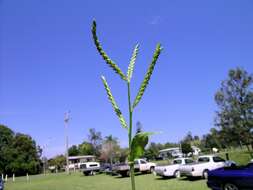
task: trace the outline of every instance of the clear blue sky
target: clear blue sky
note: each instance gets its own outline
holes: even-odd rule
[[[64,132],[63,118],[64,112],[70,109],[72,118],[70,122],[69,131],[70,144],[78,144],[87,138],[88,128],[95,128],[105,136],[111,134],[119,138],[123,146],[127,146],[127,136],[125,130],[121,128],[107,98],[99,75],[105,75],[114,95],[127,119],[127,106],[126,85],[105,64],[94,47],[90,32],[92,19],[96,19],[98,26],[98,34],[106,52],[118,63],[122,70],[126,71],[134,45],[138,42],[140,46],[140,52],[137,60],[132,85],[133,96],[136,94],[151,59],[156,43],[161,42],[164,48],[145,94],[134,115],[134,123],[140,121],[146,131],[160,131],[164,133],[153,136],[151,140],[157,142],[178,141],[189,131],[197,135],[206,134],[213,125],[216,106],[214,100],[214,93],[220,86],[221,80],[226,78],[228,70],[239,66],[253,73],[253,2],[249,0],[240,1],[236,0],[188,1],[159,0],[155,1],[128,1],[38,0],[0,0],[0,123],[5,124],[15,131],[30,134],[41,146],[49,144],[45,154],[51,156],[64,152]]]

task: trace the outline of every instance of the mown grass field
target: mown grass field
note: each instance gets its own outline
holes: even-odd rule
[[[4,190],[130,190],[130,178],[123,178],[101,174],[94,176],[84,176],[80,173],[73,173],[68,176],[64,173],[54,174],[40,175],[30,176],[30,181],[27,182],[26,177],[18,177],[13,183],[9,177],[9,182],[5,183],[6,189]],[[163,179],[159,177],[156,177],[151,174],[145,175],[136,175],[136,182],[137,190],[208,190],[206,185],[206,181],[199,179],[194,181],[190,181],[184,178],[178,179]],[[249,153],[246,151],[240,151],[230,151],[229,153],[230,159],[235,161],[239,164],[246,164],[251,160]],[[220,153],[220,157],[221,156],[225,158],[225,153]],[[168,161],[161,161],[164,163],[168,163]]]
[[[94,176],[84,176],[80,173],[75,173],[68,176],[63,173],[60,174],[49,174],[45,176],[41,175],[31,176],[30,180],[31,181],[27,182],[25,177],[21,177],[17,178],[15,182],[10,181],[6,183],[6,190],[130,190],[130,178],[124,178],[112,176],[101,174]],[[183,178],[181,179],[163,179],[159,177],[156,177],[151,174],[144,175],[136,175],[136,182],[137,190],[208,190],[205,180],[200,180],[190,181]]]

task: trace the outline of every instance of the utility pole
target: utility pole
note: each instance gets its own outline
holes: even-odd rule
[[[51,143],[51,138],[48,138],[47,142],[43,145],[43,155],[45,156],[42,157],[43,165],[43,172],[45,176],[46,174],[46,170],[47,158],[45,153],[47,148],[48,148],[50,141]]]
[[[70,111],[69,110],[66,114],[65,112],[64,119],[65,131],[65,135],[66,151],[66,173],[69,174],[69,161],[68,156],[69,158],[68,149],[68,129],[67,131],[68,127],[68,123],[70,118],[69,119],[69,115]]]

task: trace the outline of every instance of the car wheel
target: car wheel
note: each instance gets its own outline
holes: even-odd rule
[[[82,173],[86,176],[88,176],[90,174],[86,172]]]
[[[203,173],[202,177],[205,179],[209,178],[208,177],[208,170],[204,170]]]
[[[179,169],[178,171],[177,169],[174,173],[174,177],[176,178],[180,178],[181,177]]]
[[[237,186],[231,183],[226,183],[224,186],[223,190],[239,190]]]
[[[154,171],[154,167],[151,167],[150,169],[150,173],[153,173]]]

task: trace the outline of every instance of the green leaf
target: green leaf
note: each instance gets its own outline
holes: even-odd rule
[[[157,61],[162,49],[161,45],[159,43],[156,47],[156,50],[155,50],[151,64],[150,64],[147,72],[143,81],[136,97],[133,104],[133,108],[135,108],[140,101],[148,84],[152,74]]]
[[[116,114],[118,117],[122,126],[122,127],[127,129],[128,128],[125,120],[118,106],[117,105],[115,100],[112,94],[108,84],[107,83],[107,82],[104,76],[101,77],[106,91],[108,96],[108,98],[112,105]]]
[[[139,45],[137,44],[134,49],[130,62],[128,68],[127,74],[127,78],[128,82],[130,82],[132,77],[133,72],[135,63],[139,48]]]
[[[147,145],[149,138],[150,134],[151,135],[155,133],[146,132],[143,132],[136,134],[132,140],[131,145],[131,149],[129,161],[132,162],[134,161],[134,159],[138,158],[144,154],[145,146]]]
[[[98,39],[96,32],[96,23],[97,22],[93,21],[92,28],[92,34],[95,45],[99,53],[106,62],[116,73],[120,75],[120,76],[123,80],[127,81],[127,78],[121,70],[117,65],[117,64],[113,62],[105,52],[106,51],[103,51],[102,47]]]

